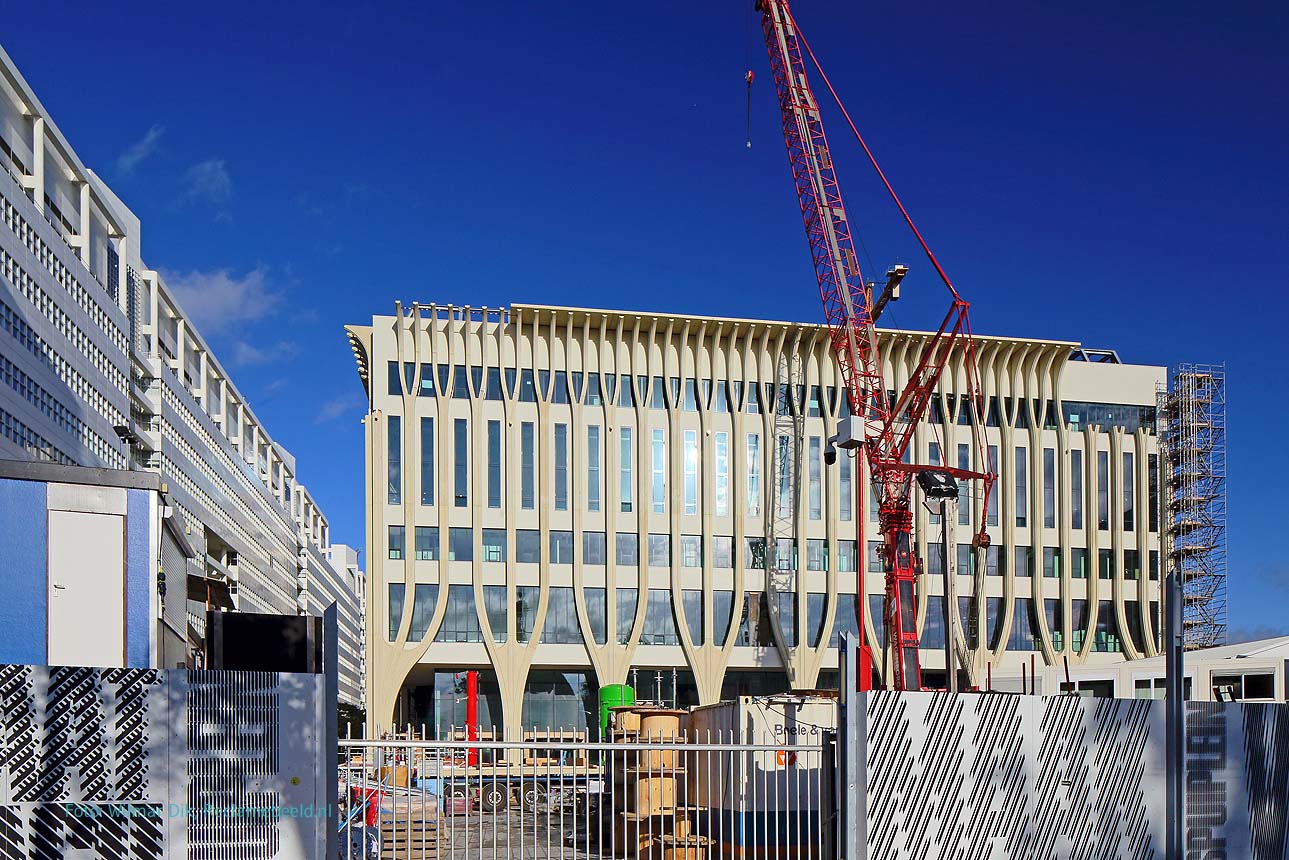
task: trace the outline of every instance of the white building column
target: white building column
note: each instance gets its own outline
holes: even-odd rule
[[[90,268],[91,200],[90,187],[87,179],[79,179],[79,233],[74,239],[78,255],[84,265]]]
[[[129,268],[127,258],[127,237],[123,235],[113,236],[116,252],[118,259],[117,286],[117,302],[120,309],[128,315],[130,314],[129,292],[128,287],[129,282],[128,277]]]
[[[45,209],[44,197],[45,193],[45,119],[39,116],[32,115],[32,149],[33,155],[31,173],[22,177],[22,185],[33,192],[33,199],[38,209],[43,213]]]

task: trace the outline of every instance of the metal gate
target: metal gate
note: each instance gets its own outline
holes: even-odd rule
[[[823,745],[704,732],[702,737],[635,738],[618,742],[589,742],[565,732],[530,732],[523,742],[453,739],[341,740],[340,745],[340,857],[413,860],[513,858],[706,860],[718,857],[823,860],[822,822],[832,804],[832,770]]]

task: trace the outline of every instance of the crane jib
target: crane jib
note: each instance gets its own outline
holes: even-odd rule
[[[891,665],[886,679],[895,689],[921,689],[917,637],[913,616],[917,561],[911,550],[911,476],[928,467],[901,462],[953,351],[961,343],[972,409],[983,410],[966,302],[959,297],[843,108],[843,114],[908,224],[953,297],[953,304],[936,334],[924,345],[915,371],[895,402],[888,401],[878,348],[871,293],[865,288],[819,109],[807,77],[803,52],[819,67],[791,15],[786,0],[758,0],[762,27],[781,111],[782,130],[832,344],[854,418],[862,424],[863,446],[874,486],[879,488],[879,515],[887,577],[884,612]],[[979,420],[972,427],[983,470],[953,470],[957,477],[983,480],[985,491],[979,522],[984,523],[994,478]],[[983,525],[975,545],[988,546]],[[818,69],[834,98],[836,92]]]

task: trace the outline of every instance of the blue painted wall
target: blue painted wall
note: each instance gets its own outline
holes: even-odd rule
[[[126,541],[126,659],[129,667],[151,668],[151,633],[154,624],[150,604],[150,596],[155,586],[154,562],[150,550],[151,505],[152,495],[149,491],[130,489],[127,496]],[[168,596],[182,601],[187,595]]]
[[[47,659],[47,485],[40,482],[0,479],[0,663],[45,665]]]

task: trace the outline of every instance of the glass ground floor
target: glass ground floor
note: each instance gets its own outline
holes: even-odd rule
[[[591,669],[534,669],[529,673],[522,705],[522,724],[525,731],[570,730],[589,731],[593,737],[598,727],[598,683]],[[466,726],[468,702],[468,668],[418,666],[413,671],[399,696],[395,723],[432,736],[447,737],[452,730]],[[635,688],[637,699],[684,709],[698,704],[697,689],[690,670],[671,667],[638,667],[628,674],[627,683]],[[726,674],[720,698],[728,699],[743,695],[770,695],[787,691],[786,678],[778,671],[730,669]],[[501,695],[492,669],[480,666],[476,670],[478,727],[482,731],[494,730],[499,737],[503,723]],[[820,687],[835,686],[836,673],[823,672],[820,679]]]

